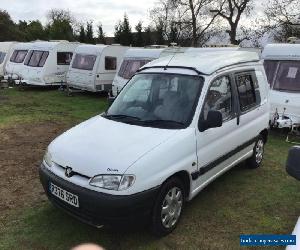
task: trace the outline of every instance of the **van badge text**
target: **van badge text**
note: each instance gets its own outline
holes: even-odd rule
[[[107,171],[110,172],[118,172],[118,169],[115,169],[107,168]]]

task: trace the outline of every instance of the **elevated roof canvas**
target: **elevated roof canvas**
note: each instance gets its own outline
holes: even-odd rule
[[[196,69],[196,70],[205,74],[211,74],[219,69],[235,64],[251,62],[255,61],[259,61],[259,56],[256,52],[240,51],[220,51],[218,52],[210,52],[198,53],[192,54],[194,53],[177,54],[161,58],[153,61],[145,65],[143,68],[148,67],[162,67],[166,66],[175,67],[187,67]]]

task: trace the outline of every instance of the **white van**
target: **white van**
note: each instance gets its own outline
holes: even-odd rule
[[[27,54],[33,43],[18,43],[13,46],[13,52],[10,57],[6,64],[6,65],[5,69],[6,73],[4,77],[5,80],[12,81],[20,79],[24,61]]]
[[[124,58],[120,66],[117,71],[118,72],[115,77],[112,84],[112,96],[116,96],[128,81],[135,73],[137,70],[149,62],[162,57],[167,56],[178,53],[184,53],[187,48],[177,47],[170,47],[162,48],[148,47],[146,48],[131,48],[126,51]]]
[[[101,91],[109,91],[112,87],[112,83],[116,73],[116,71],[122,60],[125,53],[128,48],[123,46],[117,45],[108,45],[98,44],[96,45],[81,45],[76,48],[75,54],[70,66],[67,76],[67,81],[69,86],[78,89],[85,90],[94,92]]]
[[[11,55],[13,51],[13,48],[16,43],[17,42],[0,42],[0,78],[3,78],[5,74],[5,67],[7,62]]]
[[[272,127],[298,129],[299,131],[300,125],[300,44],[269,44],[264,48],[262,56],[264,60],[264,65],[266,73],[271,89],[270,93],[271,113],[270,122]]]
[[[24,65],[21,74],[21,79],[20,83],[23,85],[36,85],[41,86],[60,85],[66,83],[66,74],[69,68],[73,53],[75,49],[80,43],[74,42],[70,42],[61,40],[63,41],[52,41],[48,42],[44,41],[38,42],[33,43],[31,48],[26,57],[24,61]]]
[[[106,112],[80,124],[61,135],[49,145],[40,169],[40,178],[49,200],[59,207],[85,222],[96,226],[146,220],[150,222],[154,233],[158,235],[165,235],[171,232],[177,225],[186,201],[190,201],[210,182],[242,161],[247,160],[247,167],[258,168],[263,160],[264,146],[267,140],[269,117],[268,86],[263,66],[255,52],[220,52],[218,53],[204,53],[200,55],[179,54],[158,59],[143,67],[126,85]],[[227,91],[223,92],[223,83],[227,84]]]

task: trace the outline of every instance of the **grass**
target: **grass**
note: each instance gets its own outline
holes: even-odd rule
[[[16,123],[33,122],[49,121],[49,120],[69,123],[72,122],[78,122],[100,113],[108,106],[105,98],[100,98],[99,94],[76,93],[74,97],[68,97],[63,93],[54,89],[48,89],[47,91],[37,88],[35,89],[30,89],[20,90],[12,89],[0,90],[0,126],[3,126]]]
[[[243,165],[234,168],[219,178],[202,191],[194,200],[187,205],[180,223],[176,230],[165,238],[159,239],[155,238],[148,233],[147,229],[141,229],[125,232],[96,229],[81,223],[55,208],[46,201],[33,208],[16,209],[11,211],[0,228],[0,249],[67,249],[81,242],[93,242],[98,243],[109,249],[239,249],[239,234],[291,234],[300,212],[300,183],[286,174],[284,166],[288,150],[291,145],[285,142],[283,136],[279,134],[272,134],[266,148],[265,158],[261,168],[254,170],[249,170]],[[56,91],[29,91],[21,92],[11,89],[5,91],[2,96],[9,97],[0,104],[0,125],[9,126],[14,123],[23,121],[36,122],[43,120],[56,119],[60,121],[73,123],[89,117],[100,112],[106,105],[105,100],[96,96],[82,95],[69,98]],[[275,249],[285,249],[279,247]]]

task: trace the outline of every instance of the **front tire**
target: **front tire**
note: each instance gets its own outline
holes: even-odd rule
[[[173,177],[165,182],[162,187],[159,193],[157,198],[153,209],[152,222],[151,229],[153,234],[159,237],[165,236],[173,231],[176,227],[180,219],[182,213],[185,200],[185,193],[184,186],[182,182],[179,178]]]
[[[260,167],[260,166],[262,162],[264,153],[264,149],[265,141],[262,135],[259,135],[258,139],[256,141],[255,145],[253,149],[253,156],[252,154],[251,158],[247,159],[246,163],[248,168],[253,169]]]

